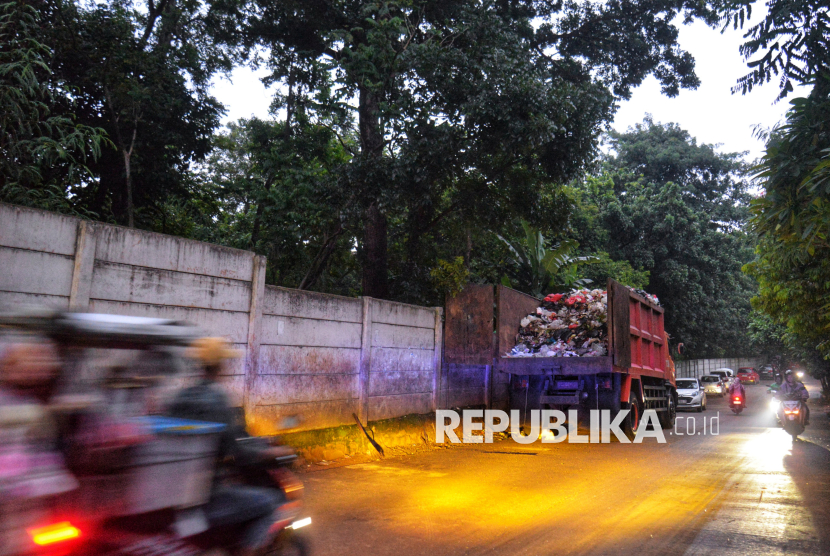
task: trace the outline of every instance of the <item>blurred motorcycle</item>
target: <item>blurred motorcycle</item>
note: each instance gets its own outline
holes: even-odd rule
[[[267,487],[277,501],[276,510],[256,520],[264,539],[269,539],[266,554],[308,554],[308,545],[298,530],[311,524],[311,518],[303,517],[302,482],[288,469],[295,458],[285,447],[275,452],[263,451],[264,457],[217,477],[216,453],[222,425],[153,415],[160,407],[165,391],[173,391],[188,376],[185,348],[201,335],[196,328],[169,320],[68,313],[34,313],[0,316],[0,342],[53,342],[61,359],[53,391],[43,403],[26,402],[49,416],[47,450],[41,437],[35,443],[28,437],[17,433],[22,412],[0,395],[0,431],[5,437],[15,433],[15,443],[0,442],[0,556],[160,555],[241,554],[243,537],[253,533],[245,519],[228,519],[228,526],[209,526],[208,512],[222,508],[215,503],[217,484]],[[259,438],[240,438],[239,443],[269,442]],[[44,469],[49,469],[49,482],[44,480]],[[62,480],[56,488],[55,476]]]

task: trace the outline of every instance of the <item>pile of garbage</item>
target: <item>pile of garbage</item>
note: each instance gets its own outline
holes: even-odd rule
[[[660,307],[660,302],[656,296],[645,291],[641,289],[637,289],[628,287],[632,292]]]
[[[517,345],[506,356],[511,357],[552,357],[603,356],[608,354],[607,309],[607,291],[597,289],[593,290],[574,290],[567,294],[549,294],[537,310],[522,319],[520,328],[516,338]]]
[[[607,291],[598,289],[590,290],[573,290],[567,294],[549,294],[537,310],[523,318],[516,339],[516,346],[505,356],[510,357],[587,357],[604,356],[608,354],[607,305]],[[629,288],[633,292],[658,306],[660,304],[657,297],[642,290]]]

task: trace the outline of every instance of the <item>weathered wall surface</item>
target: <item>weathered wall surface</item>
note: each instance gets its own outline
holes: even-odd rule
[[[724,358],[720,359],[704,359],[680,361],[675,361],[676,373],[677,378],[698,378],[717,369],[724,368],[729,368],[736,372],[741,367],[755,367],[757,370],[764,362],[759,358]]]
[[[441,310],[366,298],[347,298],[264,285],[265,260],[253,253],[169,236],[86,221],[37,210],[0,204],[0,307],[35,305],[124,315],[162,317],[186,321],[200,326],[207,334],[224,336],[247,355],[229,365],[227,381],[237,403],[243,404],[252,423],[259,432],[271,432],[281,416],[302,415],[300,431],[353,423],[352,413],[358,414],[363,422],[432,411],[438,401],[437,386],[440,382]]]

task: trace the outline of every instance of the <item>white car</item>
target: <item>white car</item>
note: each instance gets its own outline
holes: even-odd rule
[[[722,398],[728,390],[727,386],[725,385],[721,376],[712,374],[713,375],[704,375],[700,377],[699,382],[704,386],[704,391],[708,394],[714,394]]]
[[[706,393],[698,380],[694,378],[678,378],[676,383],[678,398],[678,410],[685,409],[694,409],[702,413],[706,408]]]
[[[729,387],[736,378],[736,374],[732,369],[726,368],[721,368],[714,370],[711,374],[717,375],[722,377],[723,381],[727,388]]]

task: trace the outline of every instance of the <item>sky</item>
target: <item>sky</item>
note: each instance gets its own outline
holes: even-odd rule
[[[788,99],[774,103],[778,91],[777,82],[768,83],[746,95],[733,94],[729,91],[738,78],[749,72],[738,49],[743,40],[741,31],[730,28],[724,33],[697,22],[687,26],[680,26],[679,42],[682,48],[691,53],[696,61],[696,72],[702,84],[695,90],[682,90],[677,97],[669,98],[661,94],[656,78],[650,77],[634,90],[630,100],[621,102],[612,127],[620,132],[642,121],[646,114],[651,114],[655,121],[665,123],[676,122],[701,143],[719,145],[718,152],[747,152],[746,159],[751,162],[762,154],[763,143],[752,135],[757,124],[767,129],[782,119],[789,105]],[[213,93],[228,109],[223,124],[247,116],[268,117],[269,106],[276,87],[266,88],[259,79],[267,74],[266,70],[255,71],[245,67],[238,67],[232,73],[229,80],[221,77],[214,82]],[[762,15],[756,13],[753,21]]]

